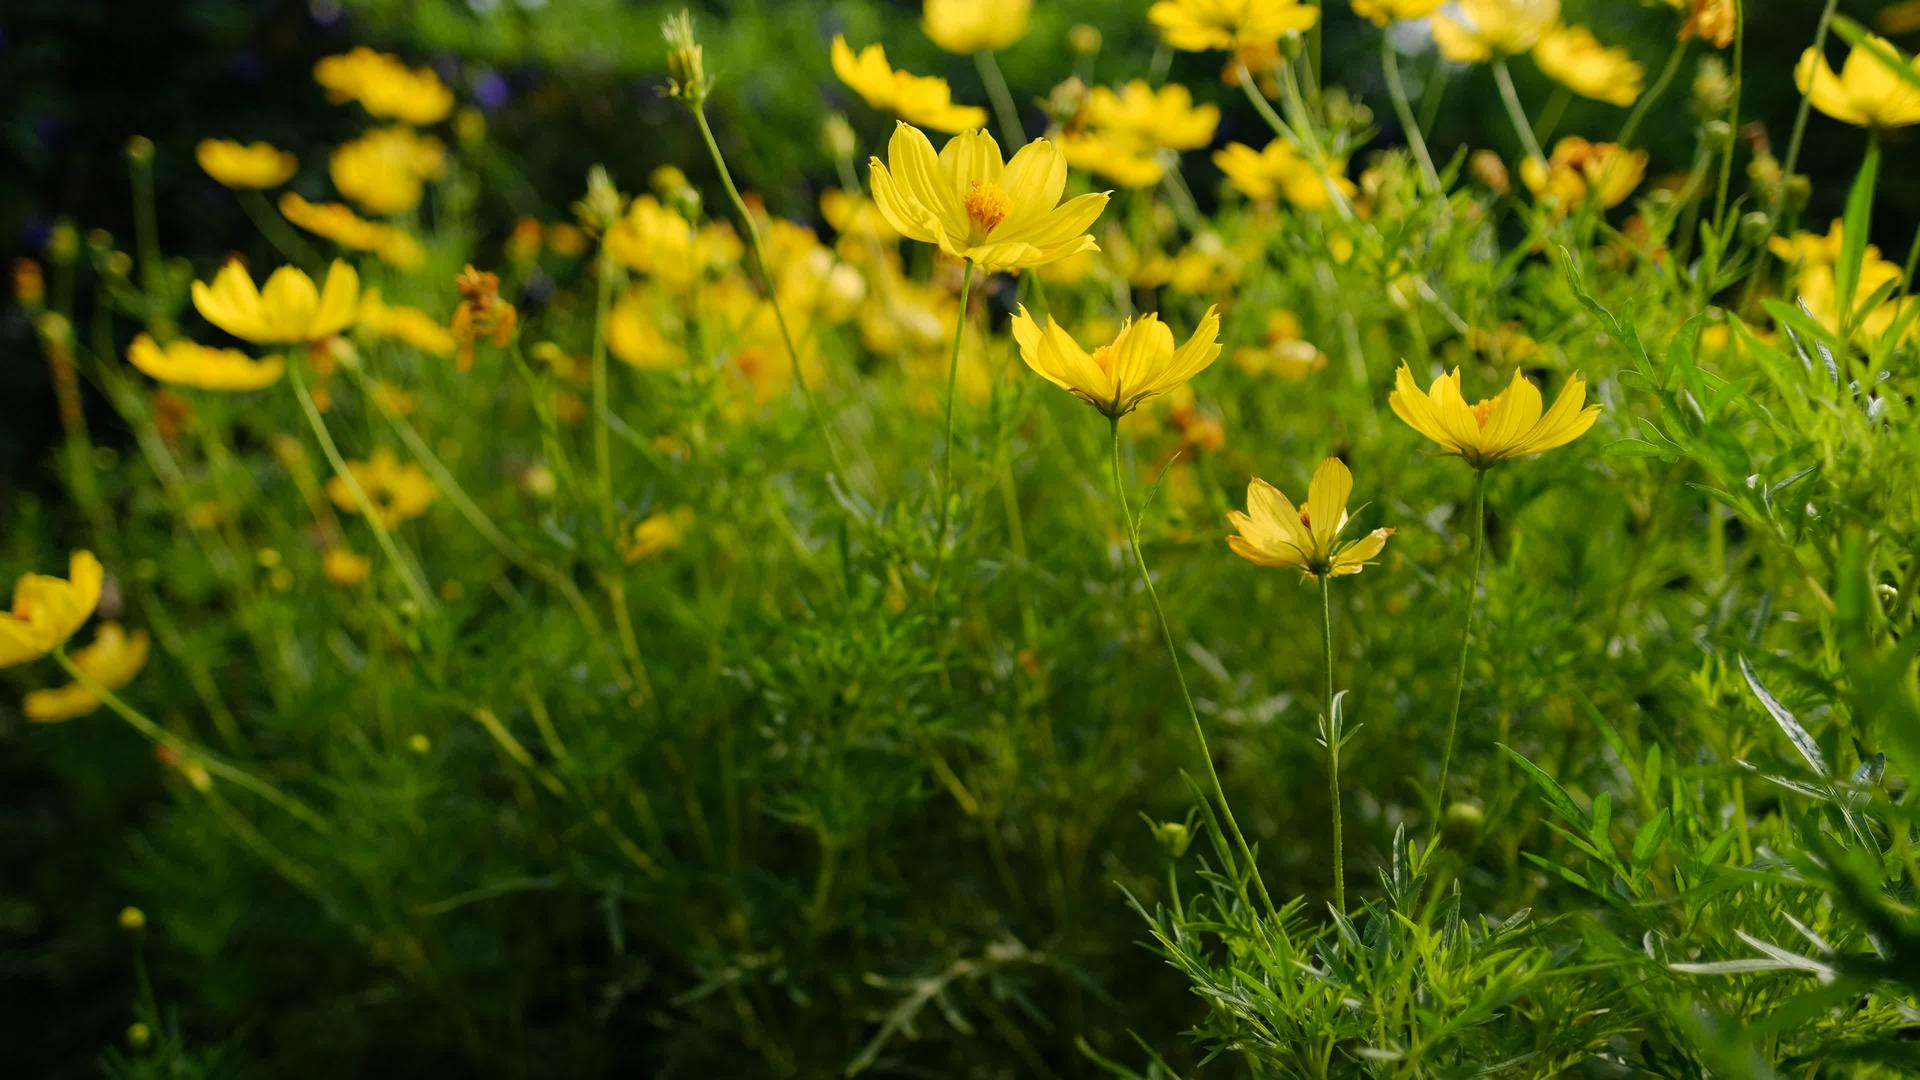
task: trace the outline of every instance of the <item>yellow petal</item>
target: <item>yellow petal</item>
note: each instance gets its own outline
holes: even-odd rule
[[[1328,457],[1318,466],[1309,484],[1308,511],[1313,552],[1323,556],[1331,551],[1333,542],[1343,522],[1352,487],[1352,476],[1347,467],[1336,458]]]

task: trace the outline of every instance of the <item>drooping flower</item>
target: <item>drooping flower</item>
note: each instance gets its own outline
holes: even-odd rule
[[[1291,0],[1159,0],[1150,7],[1147,16],[1168,46],[1186,51],[1230,50],[1272,48],[1283,35],[1308,30],[1319,20],[1319,6]]]
[[[1586,384],[1579,374],[1572,375],[1550,409],[1543,412],[1540,391],[1517,370],[1507,388],[1491,399],[1468,405],[1464,398],[1459,370],[1439,376],[1425,392],[1416,385],[1410,366],[1403,362],[1388,402],[1397,416],[1449,454],[1461,457],[1478,470],[1513,458],[1539,453],[1570,443],[1590,428],[1600,412],[1600,405],[1584,406]]]
[[[1019,40],[1027,31],[1032,0],[925,0],[922,25],[925,33],[939,47],[949,52],[963,55],[1005,49]]]
[[[498,276],[491,272],[483,272],[468,264],[455,281],[461,300],[452,318],[451,333],[459,351],[458,366],[462,372],[471,370],[477,341],[489,339],[495,348],[504,348],[512,338],[519,317],[515,306],[500,296]]]
[[[405,521],[425,514],[437,498],[438,489],[423,469],[412,463],[401,463],[389,449],[381,448],[374,451],[369,461],[347,461],[348,471],[368,500],[374,517],[385,527],[392,528]],[[362,510],[346,480],[337,475],[327,481],[326,492],[337,507],[344,512],[358,513]]]
[[[1352,0],[1352,8],[1355,14],[1370,20],[1383,28],[1393,22],[1426,17],[1443,5],[1448,0]]]
[[[1460,0],[1459,17],[1443,13],[1433,16],[1432,35],[1443,57],[1457,63],[1479,63],[1489,61],[1495,54],[1516,55],[1526,52],[1560,21],[1560,0]]]
[[[831,62],[836,75],[875,109],[891,113],[906,122],[945,132],[957,132],[981,126],[987,120],[985,108],[954,104],[951,98],[951,88],[945,79],[933,76],[919,76],[893,68],[888,64],[883,47],[877,43],[867,46],[856,55],[841,36],[836,35],[831,45]]]
[[[452,111],[454,97],[430,67],[410,69],[396,57],[362,46],[343,54],[326,57],[316,62],[313,76],[335,102],[358,101],[370,115],[422,126],[438,123]]]
[[[100,625],[92,642],[72,651],[70,659],[81,672],[108,691],[117,691],[128,685],[143,667],[149,656],[150,644],[147,632],[142,630],[129,634],[116,622],[108,621]],[[102,701],[89,689],[76,682],[62,687],[29,692],[23,700],[22,711],[30,721],[38,723],[61,722],[92,714]]]
[[[261,189],[277,187],[288,180],[297,169],[297,158],[263,141],[245,144],[230,140],[205,139],[196,147],[196,158],[202,169],[217,182],[229,188],[242,189]]]
[[[423,310],[405,305],[390,305],[384,302],[379,289],[367,289],[362,295],[356,318],[357,329],[377,337],[397,340],[423,352],[443,358],[453,354],[457,343],[452,332]]]
[[[359,291],[359,277],[351,266],[336,259],[329,267],[323,288],[318,288],[306,274],[293,266],[281,266],[268,278],[264,289],[257,289],[245,268],[237,262],[229,262],[217,273],[211,286],[195,281],[191,289],[194,306],[209,322],[233,335],[258,345],[306,344],[339,334],[353,322]]]
[[[1286,140],[1276,138],[1260,151],[1241,143],[1232,143],[1214,154],[1213,160],[1236,189],[1257,202],[1272,202],[1282,197],[1290,204],[1305,210],[1324,209],[1333,203],[1330,187],[1350,199],[1358,190],[1345,176],[1345,162],[1336,162],[1324,169],[1318,169]]]
[[[85,622],[98,604],[104,578],[103,567],[89,551],[73,552],[66,580],[39,574],[25,574],[16,582],[11,611],[0,612],[0,668],[16,666],[46,655],[66,641]]]
[[[336,148],[330,160],[330,177],[340,193],[374,215],[400,214],[415,209],[423,198],[425,181],[438,178],[444,169],[445,149],[439,139],[421,135],[406,126],[396,125],[373,130]]]
[[[252,391],[272,385],[284,375],[284,361],[277,355],[256,360],[237,350],[211,348],[184,338],[174,338],[163,348],[149,335],[142,333],[130,343],[127,354],[128,362],[139,371],[160,382],[215,391]]]
[[[1548,31],[1533,47],[1533,57],[1542,72],[1555,81],[1583,96],[1623,107],[1631,106],[1643,90],[1644,70],[1625,49],[1605,46],[1584,26],[1561,26]]]
[[[1625,201],[1644,179],[1649,156],[1645,150],[1629,150],[1614,143],[1592,143],[1575,135],[1558,140],[1547,162],[1531,156],[1522,163],[1521,178],[1528,188],[1541,201],[1562,214],[1592,198],[1602,209],[1610,209]]]
[[[888,164],[875,157],[869,165],[874,200],[895,230],[908,238],[936,245],[952,257],[969,259],[986,272],[1044,265],[1099,246],[1087,232],[1108,202],[1108,192],[1089,193],[1061,202],[1068,166],[1059,149],[1047,139],[1035,139],[1004,163],[997,142],[982,130],[956,134],[936,156],[928,137],[908,123],[897,124],[889,145]]]
[[[426,250],[419,240],[402,228],[362,218],[342,202],[312,203],[293,192],[285,192],[278,203],[281,214],[298,227],[350,249],[371,252],[396,269],[409,272],[420,269],[426,261]]]
[[[1861,127],[1897,128],[1920,123],[1920,89],[1893,70],[1896,64],[1920,71],[1920,58],[1908,58],[1885,39],[1871,34],[1850,50],[1840,73],[1836,75],[1824,56],[1809,47],[1795,68],[1796,86],[1809,95],[1812,105],[1833,119]]]
[[[1114,418],[1127,414],[1148,399],[1177,387],[1207,368],[1220,355],[1218,309],[1210,307],[1187,342],[1176,349],[1172,332],[1154,313],[1127,322],[1113,341],[1087,353],[1058,323],[1050,321],[1044,328],[1035,322],[1022,305],[1011,326],[1025,364],[1042,377]]]
[[[1380,552],[1395,529],[1379,528],[1360,538],[1341,542],[1340,535],[1349,522],[1347,507],[1353,485],[1350,471],[1339,459],[1328,457],[1319,465],[1310,481],[1306,505],[1297,509],[1279,489],[1256,476],[1248,483],[1247,512],[1231,511],[1226,516],[1238,534],[1227,538],[1228,546],[1237,554],[1259,566],[1296,568],[1308,579],[1357,574]]]

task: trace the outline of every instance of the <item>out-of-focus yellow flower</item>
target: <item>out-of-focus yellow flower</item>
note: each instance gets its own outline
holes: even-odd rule
[[[420,126],[437,123],[451,112],[455,98],[431,68],[410,69],[396,57],[361,46],[343,54],[323,58],[315,63],[314,77],[336,103],[352,100],[359,101],[369,114]]]
[[[1235,364],[1252,376],[1272,375],[1291,380],[1301,379],[1326,367],[1328,360],[1325,354],[1310,342],[1303,339],[1300,321],[1291,311],[1277,310],[1269,314],[1263,345],[1238,347],[1233,354]]]
[[[1836,218],[1831,222],[1828,232],[1824,235],[1803,231],[1794,233],[1791,237],[1773,236],[1768,241],[1768,250],[1783,262],[1793,265],[1812,266],[1823,265],[1832,266],[1838,262],[1844,249],[1844,226],[1842,220]],[[1877,246],[1869,245],[1866,250],[1870,259],[1879,259],[1880,252]]]
[[[1395,21],[1421,18],[1431,14],[1448,0],[1352,0],[1352,8],[1355,14],[1373,21],[1378,26],[1384,27]]]
[[[1521,179],[1540,201],[1562,214],[1592,198],[1601,208],[1610,209],[1626,201],[1644,177],[1649,155],[1643,150],[1628,150],[1613,143],[1592,143],[1575,135],[1557,141],[1548,162],[1531,157],[1522,163]]]
[[[34,313],[43,306],[45,294],[45,280],[40,264],[31,258],[19,257],[12,263],[12,277],[15,296],[23,308]]]
[[[497,274],[479,271],[469,264],[455,280],[461,299],[452,319],[451,334],[458,349],[458,367],[463,372],[471,370],[477,341],[488,338],[495,348],[504,348],[512,338],[518,319],[517,308],[499,295],[499,282]]]
[[[1150,7],[1147,16],[1168,46],[1185,51],[1233,50],[1251,47],[1273,46],[1284,34],[1306,31],[1319,20],[1319,7],[1291,0],[1159,0]]]
[[[584,253],[589,245],[589,240],[585,232],[577,226],[569,223],[561,222],[547,226],[545,237],[547,247],[555,253],[564,257],[576,257]]]
[[[1215,232],[1203,232],[1196,235],[1190,243],[1172,255],[1154,254],[1134,268],[1129,280],[1143,288],[1170,288],[1177,293],[1191,295],[1230,289],[1238,282],[1244,271],[1245,261],[1243,254],[1227,247]]]
[[[891,246],[900,239],[899,234],[887,220],[873,201],[860,194],[837,188],[829,188],[821,193],[819,204],[822,217],[837,235],[835,249],[842,260],[856,264],[868,264],[878,258],[883,264],[892,261],[895,254]]]
[[[1797,87],[1809,96],[1814,107],[1836,120],[1862,127],[1898,128],[1920,123],[1920,90],[1894,70],[1894,65],[1903,65],[1920,72],[1920,59],[1906,57],[1886,39],[1870,35],[1850,50],[1841,72],[1837,76],[1824,56],[1809,47],[1794,70]]]
[[[1232,551],[1258,566],[1298,568],[1307,579],[1357,574],[1378,555],[1395,529],[1379,528],[1358,539],[1340,542],[1340,535],[1349,522],[1347,507],[1352,488],[1352,473],[1339,459],[1328,457],[1317,468],[1310,481],[1306,505],[1297,509],[1279,489],[1256,476],[1248,483],[1247,512],[1231,511],[1226,516],[1238,534],[1226,538]]]
[[[1679,41],[1683,42],[1697,36],[1718,49],[1725,49],[1732,43],[1737,25],[1736,0],[1669,0],[1671,6],[1688,8],[1688,16],[1677,36]]]
[[[1309,210],[1325,209],[1333,202],[1328,185],[1350,199],[1358,190],[1345,176],[1345,161],[1335,162],[1331,168],[1321,171],[1283,139],[1276,138],[1259,152],[1242,143],[1232,143],[1214,154],[1213,160],[1234,186],[1248,197],[1259,202],[1271,202],[1281,197],[1294,206]]]
[[[265,142],[245,144],[229,140],[205,139],[196,147],[196,158],[204,172],[224,186],[237,189],[260,189],[277,187],[291,177],[297,169],[297,160],[294,155],[284,152]]]
[[[296,226],[353,250],[369,251],[397,269],[408,272],[420,269],[426,261],[426,250],[418,239],[400,227],[364,219],[343,203],[312,203],[293,192],[285,192],[279,200],[280,213]]]
[[[1459,456],[1480,471],[1511,458],[1540,453],[1569,443],[1591,428],[1600,411],[1600,405],[1584,406],[1586,385],[1581,375],[1573,374],[1550,409],[1543,412],[1540,391],[1517,370],[1507,388],[1495,397],[1469,406],[1464,399],[1459,370],[1436,378],[1427,392],[1417,387],[1410,367],[1403,361],[1388,403],[1398,417],[1450,454]]]
[[[1090,91],[1084,104],[1084,118],[1090,127],[1109,134],[1131,136],[1147,145],[1177,150],[1199,150],[1211,143],[1220,118],[1220,110],[1213,104],[1195,106],[1190,89],[1178,83],[1169,83],[1156,91],[1144,80],[1134,79],[1117,92],[1107,87],[1097,87]]]
[[[619,551],[625,562],[632,564],[652,558],[678,546],[692,526],[695,517],[690,507],[680,507],[673,510],[654,514],[639,522],[620,539]]]
[[[392,528],[407,520],[424,515],[436,500],[439,492],[426,472],[414,463],[401,463],[389,449],[379,448],[365,461],[347,461],[348,470],[368,500],[375,518],[385,527]],[[360,513],[360,507],[345,479],[337,475],[327,481],[326,492],[337,507],[347,513]]]
[[[406,126],[397,125],[375,129],[336,148],[330,160],[330,175],[337,190],[371,214],[384,215],[408,212],[418,206],[423,196],[425,181],[438,178],[444,170],[445,149],[438,139],[421,135]]]
[[[1844,229],[1842,221],[1835,218],[1825,236],[1801,231],[1790,237],[1775,236],[1768,241],[1769,251],[1790,267],[1793,273],[1792,291],[1816,321],[1838,334],[1843,331],[1836,268],[1844,250]],[[1854,308],[1850,321],[1855,339],[1871,343],[1883,336],[1914,299],[1910,297],[1869,307],[1875,293],[1888,282],[1899,282],[1903,276],[1901,268],[1885,259],[1876,244],[1865,246],[1854,296]]]
[[[646,295],[638,289],[630,291],[614,304],[609,313],[607,329],[607,344],[615,357],[630,365],[643,370],[666,370],[684,366],[686,352],[662,330],[657,319],[652,317]]]
[[[411,306],[386,304],[377,288],[365,290],[361,298],[356,318],[356,327],[377,337],[397,340],[426,353],[443,358],[453,355],[456,343],[453,333],[424,311]]]
[[[987,272],[1038,266],[1099,247],[1087,231],[1106,206],[1108,193],[1089,193],[1061,202],[1068,164],[1058,148],[1047,139],[1035,139],[1004,163],[997,143],[983,131],[964,132],[952,138],[937,156],[927,136],[909,124],[899,123],[889,144],[889,165],[874,157],[869,165],[875,202],[896,230],[908,238],[935,245],[952,257],[968,259]]]
[[[26,573],[16,581],[11,612],[0,612],[0,668],[15,666],[42,657],[65,642],[85,622],[98,604],[104,577],[103,567],[90,552],[81,551],[71,554],[67,579]]]
[[[373,379],[369,384],[367,392],[369,400],[373,401],[382,411],[404,416],[411,414],[414,409],[417,399],[415,394],[385,380]]]
[[[607,232],[604,241],[609,256],[631,269],[646,274],[676,291],[683,290],[707,272],[726,269],[737,263],[743,253],[738,237],[728,225],[714,224],[696,229],[684,216],[647,194],[634,199]]]
[[[116,622],[108,621],[100,625],[92,642],[71,652],[70,658],[77,668],[107,691],[118,691],[130,683],[147,661],[150,648],[148,634],[143,630],[129,634]],[[38,723],[61,722],[92,714],[102,701],[81,684],[72,683],[62,687],[29,692],[24,699],[21,710],[30,721]]]
[[[1103,177],[1124,188],[1134,189],[1148,187],[1158,183],[1165,175],[1167,166],[1151,148],[1132,139],[1089,130],[1062,134],[1058,142],[1059,150],[1070,165]]]
[[[1115,340],[1088,353],[1058,324],[1051,321],[1042,329],[1021,306],[1011,325],[1025,364],[1045,379],[1077,396],[1110,417],[1118,418],[1139,406],[1141,402],[1183,384],[1213,363],[1220,353],[1218,307],[1210,307],[1187,343],[1176,348],[1171,330],[1152,313],[1124,323]]]
[[[351,587],[359,584],[366,579],[371,570],[371,560],[344,547],[329,547],[323,555],[322,566],[323,574],[329,582],[342,587]]]
[[[1560,21],[1560,0],[1460,0],[1459,17],[1443,13],[1435,16],[1432,23],[1432,37],[1445,59],[1460,63],[1477,63],[1489,61],[1495,54],[1514,55],[1526,52]]]
[[[1559,26],[1543,35],[1533,48],[1534,61],[1548,77],[1583,96],[1623,107],[1632,105],[1642,92],[1644,70],[1625,49],[1605,46],[1584,26]]]
[[[984,108],[954,104],[951,99],[951,88],[945,79],[932,76],[918,76],[893,68],[888,64],[883,47],[877,43],[867,46],[856,55],[841,36],[836,35],[831,46],[831,62],[836,75],[875,109],[891,113],[906,122],[946,132],[957,132],[983,125],[988,117]]]
[[[928,37],[944,50],[962,55],[1005,49],[1019,40],[1027,30],[1032,0],[925,0],[922,27]]]
[[[237,350],[204,346],[185,338],[175,338],[162,349],[150,335],[142,333],[132,340],[126,358],[139,371],[160,382],[216,391],[248,391],[260,389],[277,382],[284,374],[284,361],[277,355],[256,360]]]
[[[217,273],[211,286],[197,281],[192,284],[192,299],[199,313],[211,323],[235,336],[258,345],[306,344],[339,334],[353,322],[359,293],[359,277],[351,266],[336,259],[329,267],[323,288],[317,288],[311,278],[293,266],[282,266],[269,276],[264,289],[257,289],[245,268],[237,262],[229,262]]]
[[[957,298],[942,289],[906,279],[901,279],[874,293],[859,320],[862,341],[874,354],[887,355],[903,352],[934,355],[945,361],[942,351],[949,343],[958,308]]]

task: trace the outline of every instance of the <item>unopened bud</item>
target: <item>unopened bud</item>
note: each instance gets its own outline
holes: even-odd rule
[[[44,300],[44,277],[40,265],[30,258],[21,257],[15,260],[13,267],[13,283],[15,296],[22,308],[31,311],[41,307]]]
[[[1448,845],[1457,848],[1469,847],[1477,838],[1485,822],[1484,813],[1478,805],[1465,801],[1457,801],[1448,805],[1443,815],[1442,834]]]
[[[1151,830],[1156,840],[1169,857],[1176,859],[1182,857],[1190,845],[1193,838],[1193,832],[1186,824],[1178,822],[1149,822]]]
[[[1733,127],[1724,120],[1714,120],[1704,126],[1704,135],[1707,146],[1713,151],[1718,152],[1724,150],[1731,142],[1733,138]]]
[[[1772,234],[1771,220],[1767,214],[1756,210],[1742,215],[1738,228],[1738,235],[1742,242],[1751,245],[1760,245]]]
[[[119,913],[117,921],[120,928],[124,931],[131,933],[135,933],[144,929],[146,925],[146,916],[140,908],[133,906],[128,906]]]
[[[696,38],[690,13],[684,9],[664,20],[661,29],[667,45],[667,63],[669,79],[668,93],[696,107],[704,101],[712,87],[704,70],[703,50]]]
[[[857,139],[851,126],[843,115],[838,113],[830,113],[824,122],[822,132],[823,144],[829,155],[837,160],[854,157],[857,147]]]
[[[129,139],[126,149],[129,159],[136,163],[143,164],[152,160],[155,152],[155,147],[151,140],[144,136],[136,135]]]
[[[1091,56],[1099,52],[1102,46],[1102,35],[1099,29],[1089,24],[1081,23],[1074,26],[1069,30],[1067,39],[1070,50],[1078,56]]]
[[[148,1024],[137,1022],[127,1028],[125,1037],[129,1046],[135,1050],[144,1050],[151,1044],[151,1030]]]
[[[1809,178],[1803,175],[1795,175],[1788,179],[1786,185],[1786,205],[1788,209],[1796,211],[1805,207],[1811,195],[1811,182]]]

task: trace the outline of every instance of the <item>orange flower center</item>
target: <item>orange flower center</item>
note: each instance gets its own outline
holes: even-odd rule
[[[1472,407],[1472,413],[1479,427],[1484,428],[1487,424],[1495,408],[1495,400],[1483,400]]]
[[[970,220],[979,225],[983,232],[989,232],[1009,216],[1012,209],[1012,201],[1007,192],[997,184],[976,180],[971,183],[964,201],[965,210]]]
[[[1299,512],[1299,519],[1302,526],[1307,528],[1311,528],[1311,521],[1309,508],[1305,506],[1301,506]]]

